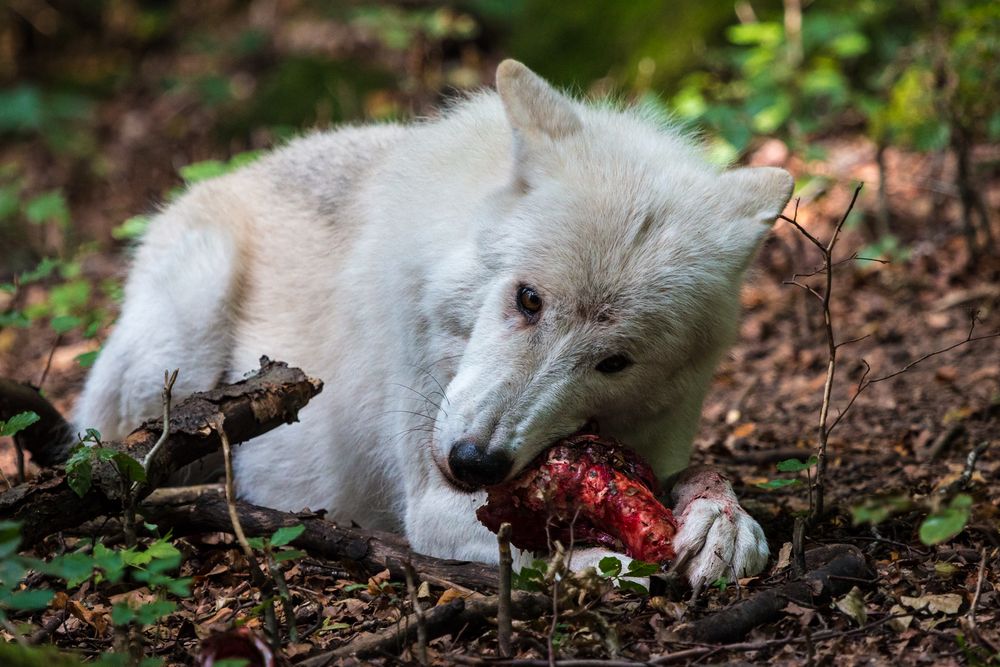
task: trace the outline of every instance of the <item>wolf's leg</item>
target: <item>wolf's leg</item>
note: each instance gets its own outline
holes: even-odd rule
[[[180,369],[173,394],[175,399],[216,385],[225,369],[231,344],[229,319],[237,277],[239,252],[231,224],[221,224],[240,215],[220,185],[206,183],[191,192],[153,221],[136,254],[126,287],[123,309],[90,374],[76,408],[75,421],[77,428],[97,428],[106,439],[121,438],[145,418],[159,413],[164,370]]]
[[[671,493],[679,530],[673,541],[677,555],[675,566],[685,573],[695,591],[723,576],[732,581],[761,572],[767,563],[769,552],[767,541],[759,524],[741,507],[729,481],[721,472],[709,466],[695,466],[681,472],[674,482]]]

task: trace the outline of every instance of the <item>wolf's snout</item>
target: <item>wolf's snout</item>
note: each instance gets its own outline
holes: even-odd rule
[[[512,468],[513,461],[505,451],[497,449],[489,450],[480,447],[473,441],[466,440],[455,443],[451,448],[448,459],[448,465],[453,476],[460,483],[476,489],[498,484],[504,480]]]

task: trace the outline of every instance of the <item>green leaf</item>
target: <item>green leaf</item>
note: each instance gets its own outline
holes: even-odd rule
[[[82,319],[78,317],[69,315],[63,315],[52,318],[49,326],[58,334],[62,335],[82,325]]]
[[[38,414],[32,411],[27,411],[16,414],[9,418],[6,422],[0,421],[0,436],[12,436],[39,421],[40,418]]]
[[[879,524],[893,514],[907,510],[912,505],[909,497],[904,494],[889,496],[883,496],[866,499],[863,503],[851,507],[853,525],[858,525],[862,523]]]
[[[252,549],[259,550],[264,550],[266,541],[265,538],[259,537],[250,537],[246,539],[248,544]]]
[[[273,558],[275,562],[281,562],[298,558],[305,556],[305,552],[298,550],[285,550],[274,554]]]
[[[726,32],[728,38],[731,43],[739,45],[776,45],[783,39],[784,33],[783,27],[780,23],[759,21],[751,23],[744,23],[730,26]]]
[[[212,661],[213,667],[246,667],[250,664],[248,660],[244,658],[224,658],[224,659]]]
[[[162,560],[167,559],[179,559],[182,553],[171,543],[165,539],[158,539],[150,544],[146,551],[152,559]]]
[[[69,211],[62,193],[58,190],[52,190],[31,199],[25,206],[24,213],[29,222],[36,224],[41,224],[52,221],[64,228],[68,225],[70,218]]]
[[[803,461],[792,459],[783,460],[777,464],[777,470],[781,472],[798,472],[806,470],[816,465],[818,460],[816,456],[812,455],[807,460]]]
[[[5,520],[0,522],[0,560],[16,553],[21,540],[20,533],[21,523],[16,521]]]
[[[95,564],[94,558],[86,554],[80,553],[69,553],[57,557],[46,563],[39,564],[36,569],[46,574],[64,579],[70,588],[77,586],[92,575]]]
[[[606,556],[599,561],[598,566],[599,571],[602,576],[610,578],[616,577],[621,573],[622,565],[621,560],[613,556]]]
[[[37,589],[33,590],[25,590],[15,592],[5,599],[5,606],[11,609],[22,610],[36,610],[45,608],[54,596],[54,591],[50,590]]]
[[[129,218],[120,225],[112,229],[111,236],[117,240],[133,240],[142,236],[148,227],[151,220],[150,216],[142,215],[138,215]]]
[[[113,455],[112,459],[119,472],[124,478],[130,482],[145,482],[147,478],[146,473],[141,463],[125,453],[117,452]]]
[[[931,546],[947,541],[961,533],[967,525],[971,510],[972,498],[965,494],[961,494],[952,499],[948,507],[940,510],[928,516],[922,523],[919,529],[919,536],[922,543]]]
[[[13,310],[4,313],[0,313],[0,328],[28,328],[31,324],[31,319],[23,312],[17,310]]]
[[[765,482],[755,484],[759,488],[767,490],[772,490],[787,487],[799,485],[803,482],[799,479],[775,479]]]
[[[89,352],[81,353],[75,357],[75,361],[83,368],[90,368],[95,362],[99,354],[100,350],[95,350]]]
[[[136,615],[135,611],[126,603],[117,603],[113,605],[111,617],[112,623],[117,626],[123,626],[135,619]]]
[[[271,545],[277,547],[284,546],[290,543],[300,536],[305,531],[305,527],[302,523],[294,526],[278,528],[270,538]]]
[[[622,579],[617,582],[620,589],[629,591],[644,595],[648,594],[648,589],[640,584],[636,582],[625,579]]]
[[[19,284],[24,285],[48,278],[61,263],[58,259],[45,257],[39,263],[33,270],[22,273],[19,277]]]
[[[729,584],[728,577],[722,576],[717,579],[710,584],[710,586],[718,588],[720,591],[724,591]]]
[[[225,174],[228,170],[226,164],[217,160],[207,160],[188,165],[180,168],[179,172],[181,176],[187,183],[191,184],[219,176]]]
[[[176,603],[172,601],[162,600],[158,600],[140,606],[135,612],[135,618],[138,623],[142,625],[149,625],[154,623],[163,617],[173,613],[177,607]]]
[[[526,567],[517,572],[512,573],[512,588],[520,590],[537,591],[542,591],[543,575],[539,569]]]
[[[625,574],[625,576],[640,577],[648,577],[660,571],[660,566],[655,563],[650,563],[634,560],[630,562]]]
[[[67,463],[67,482],[70,487],[78,496],[83,497],[90,490],[92,483],[92,465],[90,457],[80,460],[70,470],[69,463]]]

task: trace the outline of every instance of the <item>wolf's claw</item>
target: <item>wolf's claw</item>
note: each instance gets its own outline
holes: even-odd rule
[[[679,526],[673,544],[677,554],[671,569],[686,575],[696,595],[706,585],[724,577],[732,581],[757,574],[765,567],[769,554],[767,542],[760,525],[741,507],[728,479],[713,467],[692,467],[680,475],[671,492],[675,505],[674,510]]]
[[[767,564],[769,549],[763,531],[760,526],[738,503],[734,498],[699,498],[692,500],[677,517],[680,528],[673,543],[678,554],[673,567],[686,575],[694,591],[699,592],[703,586],[724,577],[732,581],[759,573]]]

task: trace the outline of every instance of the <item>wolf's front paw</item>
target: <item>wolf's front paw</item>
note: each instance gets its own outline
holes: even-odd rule
[[[673,567],[686,575],[696,595],[704,585],[723,577],[733,581],[760,573],[768,562],[769,550],[762,528],[739,504],[734,497],[693,498],[678,517],[679,530],[673,542],[677,556]]]

